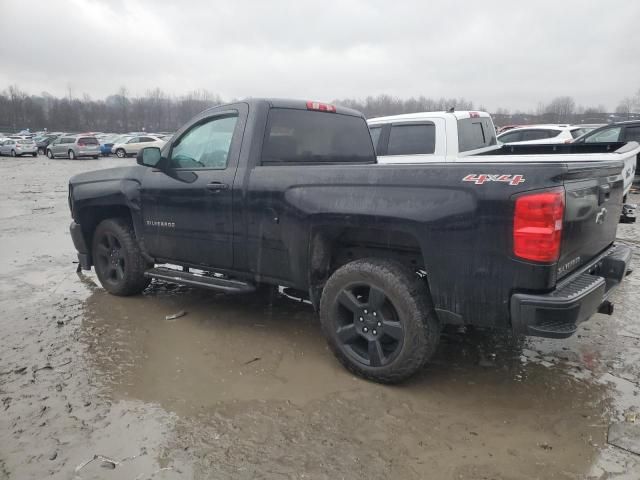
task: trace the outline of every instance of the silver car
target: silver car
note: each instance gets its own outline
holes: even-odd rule
[[[26,155],[37,156],[37,147],[35,142],[31,139],[18,139],[10,138],[4,140],[0,145],[0,155],[8,155],[13,157]]]
[[[59,157],[74,159],[82,157],[91,157],[98,160],[100,153],[100,145],[98,140],[95,136],[79,135],[77,136],[61,136],[48,145],[46,152],[47,157],[51,159]]]

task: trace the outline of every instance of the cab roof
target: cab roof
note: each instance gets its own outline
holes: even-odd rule
[[[459,120],[471,118],[490,118],[489,113],[480,111],[455,111],[453,112],[439,111],[433,112],[420,112],[372,118],[367,121],[370,123],[385,123],[393,121],[413,121],[427,119],[440,118],[444,119],[453,117]]]

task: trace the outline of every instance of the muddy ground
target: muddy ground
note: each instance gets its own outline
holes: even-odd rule
[[[615,295],[616,310],[613,316],[597,315],[570,339],[562,341],[534,339],[519,340],[470,332],[448,332],[431,364],[410,382],[392,388],[356,379],[338,364],[326,347],[316,318],[308,305],[277,294],[233,297],[155,282],[141,297],[119,298],[104,293],[93,274],[76,274],[75,252],[68,232],[67,179],[76,172],[135,162],[132,158],[80,161],[0,158],[0,331],[0,479],[105,479],[250,478],[371,479],[640,479],[640,457],[607,444],[607,429],[612,422],[640,428],[640,270],[631,275]],[[640,266],[640,226],[620,225],[619,237],[634,246],[635,263]],[[171,321],[164,318],[181,310],[187,314]]]

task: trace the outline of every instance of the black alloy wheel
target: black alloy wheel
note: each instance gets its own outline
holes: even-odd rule
[[[350,285],[342,289],[338,295],[338,317],[336,323],[336,336],[339,340],[344,351],[356,361],[374,367],[384,366],[392,362],[402,347],[404,336],[404,330],[399,320],[398,313],[389,299],[382,290],[366,283]]]
[[[105,232],[97,243],[94,253],[95,261],[103,274],[105,281],[112,283],[119,283],[124,281],[125,273],[125,258],[122,247],[117,237],[112,232]]]

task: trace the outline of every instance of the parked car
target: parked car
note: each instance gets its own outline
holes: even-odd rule
[[[37,147],[38,153],[44,155],[49,144],[55,140],[59,136],[52,134],[48,134],[40,136],[34,138]]]
[[[576,139],[574,143],[579,144],[583,143],[588,144],[592,144],[606,142],[628,142],[633,141],[640,142],[640,120],[615,123],[607,125],[591,131]],[[638,154],[635,164],[632,169],[627,169],[627,174],[632,178],[640,176],[640,154]]]
[[[98,138],[100,145],[100,152],[102,156],[108,156],[112,153],[111,151],[112,147],[122,136],[118,134],[114,134],[110,135],[106,135]]]
[[[117,157],[122,158],[129,156],[135,155],[143,148],[152,146],[161,147],[166,143],[163,139],[155,136],[145,135],[141,135],[132,137],[125,142],[114,144],[111,149],[112,152],[116,154]]]
[[[602,126],[587,133],[576,139],[574,143],[590,143],[613,142],[624,142],[635,141],[640,142],[640,121],[626,121]]]
[[[596,312],[612,313],[611,292],[624,280],[631,258],[631,247],[616,243],[617,217],[606,212],[621,209],[623,183],[618,153],[603,154],[600,162],[569,162],[564,154],[541,166],[536,155],[515,162],[477,155],[447,164],[378,165],[364,115],[353,110],[315,102],[277,99],[252,99],[206,110],[180,129],[165,148],[145,148],[137,155],[137,165],[83,173],[70,178],[71,235],[82,269],[94,268],[103,288],[115,295],[138,295],[155,279],[231,293],[252,293],[260,283],[287,287],[301,293],[319,311],[322,330],[332,351],[347,369],[367,379],[385,383],[400,382],[421,369],[436,350],[444,324],[510,329],[515,333],[565,339]],[[462,140],[479,138],[477,119],[461,119]],[[205,274],[188,270],[194,266]]]
[[[91,157],[98,160],[100,152],[100,146],[98,140],[92,136],[62,136],[53,141],[46,149],[46,156],[51,159],[61,157],[72,159],[84,157]]]
[[[36,157],[37,155],[37,148],[35,142],[31,139],[21,139],[10,138],[4,140],[0,146],[0,155],[6,155],[14,157],[18,156],[29,155]]]
[[[548,144],[569,143],[579,136],[581,131],[585,127],[570,125],[528,125],[511,129],[498,135],[498,141],[507,144]]]
[[[613,142],[596,145],[580,145],[575,143],[549,144],[532,143],[501,144],[497,142],[491,117],[487,112],[422,112],[369,119],[368,122],[377,152],[379,163],[418,163],[475,161],[480,153],[488,161],[526,161],[534,154],[537,161],[554,162],[558,161],[558,155],[562,156],[563,161],[578,162],[587,160],[595,161],[616,158],[624,162],[624,172],[635,171],[636,157],[640,151],[640,147],[637,143],[626,146],[624,142]],[[624,195],[625,199],[632,186],[633,176],[625,172],[624,185]],[[629,221],[634,218],[633,211],[625,207],[623,211],[623,221]],[[513,129],[502,135],[514,133],[519,129]],[[617,152],[614,157],[608,152]]]

